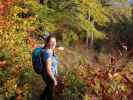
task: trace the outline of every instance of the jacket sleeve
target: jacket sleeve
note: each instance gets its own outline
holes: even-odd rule
[[[52,57],[52,54],[48,51],[47,50],[44,54],[44,57],[45,61]]]

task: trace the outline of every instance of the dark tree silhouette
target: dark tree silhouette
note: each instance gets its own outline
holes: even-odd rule
[[[39,2],[42,4],[47,4],[48,0],[40,0]]]

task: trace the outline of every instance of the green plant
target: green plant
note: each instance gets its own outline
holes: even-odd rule
[[[69,71],[67,72],[66,72],[65,76],[67,77],[68,81],[68,87],[67,87],[63,90],[62,97],[64,97],[63,100],[82,100],[83,97],[85,92],[86,91],[84,82],[76,77],[74,73],[70,71]]]

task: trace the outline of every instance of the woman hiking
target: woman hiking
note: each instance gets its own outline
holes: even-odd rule
[[[45,80],[46,85],[45,89],[42,94],[41,96],[41,100],[54,100],[53,95],[54,89],[56,85],[57,87],[58,81],[57,83],[57,78],[56,78],[58,73],[57,68],[58,63],[58,59],[54,52],[56,48],[56,38],[54,36],[50,35],[49,35],[46,40],[45,46],[43,48],[44,52],[43,50],[43,55],[44,65],[42,75],[44,82]],[[59,48],[62,49],[64,48]]]

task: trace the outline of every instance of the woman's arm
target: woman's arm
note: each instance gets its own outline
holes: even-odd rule
[[[57,84],[56,78],[55,78],[53,73],[52,72],[51,67],[52,63],[51,58],[48,58],[46,61],[46,68],[48,75],[52,80],[54,83],[54,85],[58,85]]]

